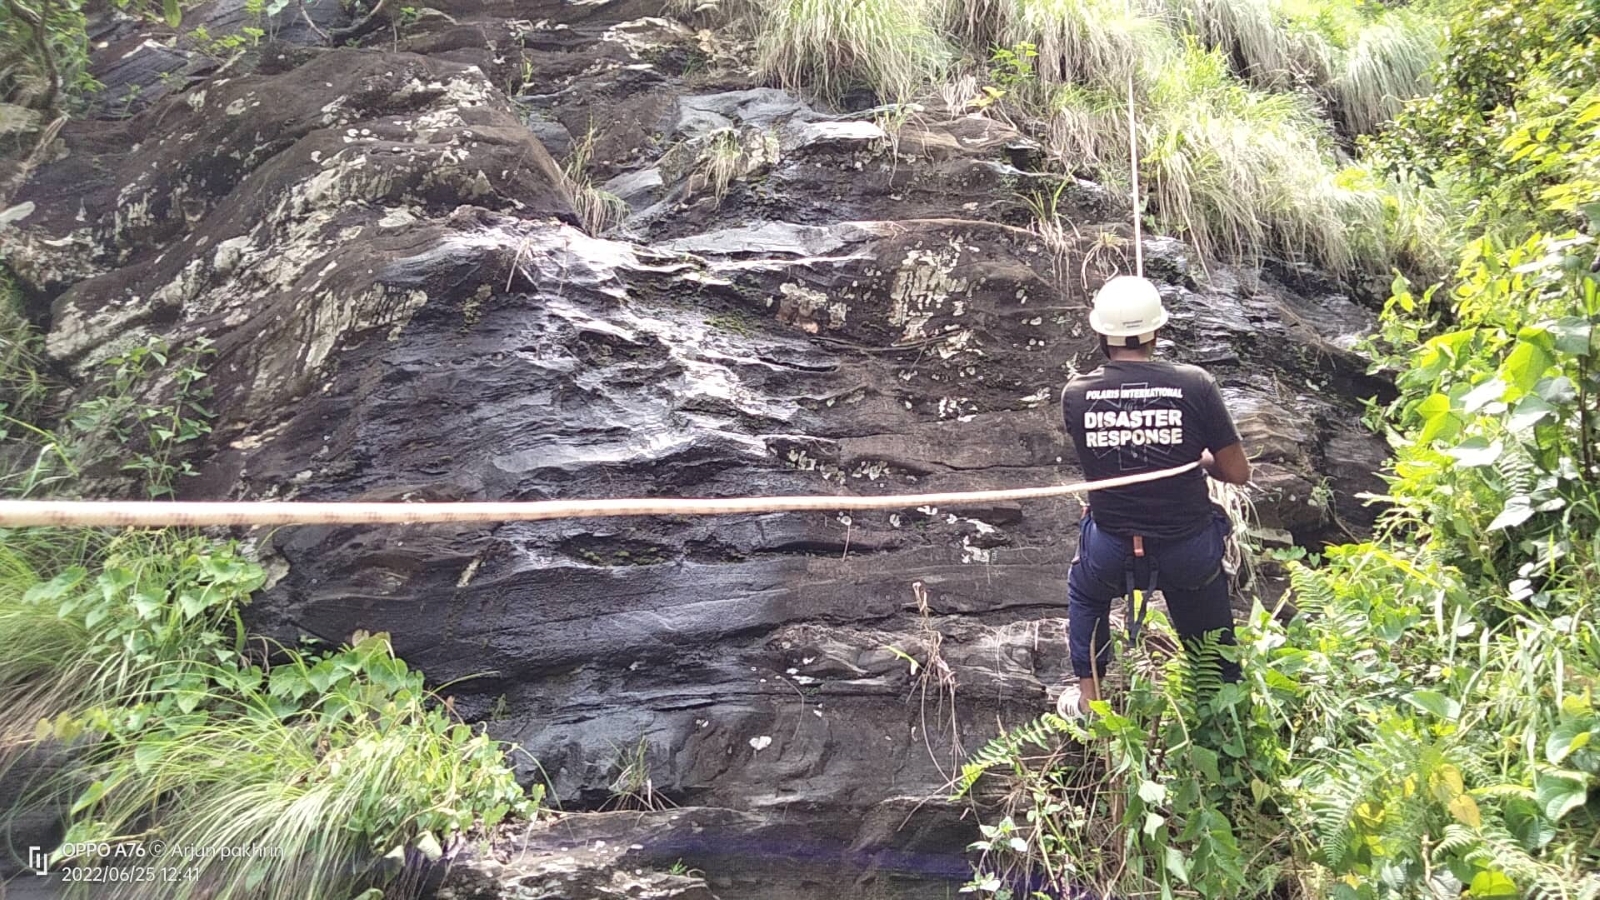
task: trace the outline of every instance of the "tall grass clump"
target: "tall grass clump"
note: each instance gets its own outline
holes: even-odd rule
[[[954,57],[953,49],[936,28],[940,13],[933,0],[772,0],[761,13],[756,46],[757,63],[762,75],[788,87],[808,90],[825,99],[836,100],[855,88],[869,88],[884,103],[905,101],[934,81]]]
[[[1219,50],[1235,64],[1239,75],[1258,87],[1276,90],[1288,90],[1299,86],[1324,83],[1331,77],[1333,49],[1326,38],[1315,29],[1298,25],[1287,14],[1279,0],[1164,0],[1159,5],[1167,20],[1178,32],[1194,35],[1207,47]]]
[[[172,862],[191,873],[181,886],[168,886],[174,899],[346,897],[377,886],[404,897],[415,885],[418,866],[440,858],[453,839],[476,827],[491,828],[511,813],[529,813],[532,805],[505,765],[501,745],[451,716],[423,686],[422,676],[394,657],[386,635],[356,635],[351,645],[334,654],[294,653],[277,666],[200,667],[206,683],[192,713],[177,712],[129,731],[114,713],[88,720],[108,735],[79,779],[85,783],[74,809],[94,813],[79,820],[65,841],[164,840],[169,846],[245,848],[244,857],[202,856]],[[138,885],[127,885],[113,896],[144,897]]]
[[[1093,171],[1103,180],[1121,185],[1128,183],[1127,170],[1130,154],[1126,95],[1112,90],[1087,88],[1077,85],[1068,85],[1053,91],[1048,106],[1047,145],[1053,155],[1075,171]]]
[[[1120,0],[1013,0],[1000,33],[1007,46],[1029,41],[1037,46],[1037,76],[1046,86],[1070,84],[1125,93],[1130,76],[1142,86],[1175,56],[1176,45],[1172,36],[1159,20],[1143,14],[1140,7]]]
[[[990,48],[1004,45],[1003,31],[1006,27],[1018,0],[967,0],[961,3],[954,0],[943,0],[941,8],[941,28],[955,39],[962,48],[986,50]]]
[[[20,293],[10,272],[0,265],[0,418],[15,421],[29,421],[36,415],[49,394],[48,382],[42,374],[45,368],[39,337],[24,314]],[[0,435],[4,434],[5,422],[0,420]]]
[[[73,747],[74,765],[34,789],[33,800],[70,810],[65,842],[247,849],[242,852],[165,861],[187,873],[183,882],[97,884],[123,897],[346,898],[367,888],[385,888],[406,897],[412,875],[470,830],[491,828],[510,814],[531,815],[538,802],[516,783],[502,745],[457,719],[394,654],[386,635],[355,634],[350,645],[335,651],[281,650],[259,661],[247,651],[239,610],[266,576],[232,545],[168,532],[127,532],[47,578],[48,544],[35,535],[0,543],[0,699],[8,713],[0,732],[0,768],[36,745]]]
[[[589,172],[597,134],[592,125],[582,138],[576,142],[561,168],[564,183],[571,198],[574,211],[586,234],[597,235],[624,221],[629,211],[625,201],[595,184]]]
[[[1370,133],[1399,111],[1404,101],[1425,94],[1431,87],[1429,71],[1438,59],[1442,31],[1432,16],[1405,9],[1373,12],[1378,7],[1339,0],[1161,0],[1156,4],[1176,31],[1196,36],[1206,47],[1219,50],[1231,61],[1237,74],[1254,86],[1275,91],[1303,90],[1315,93],[1349,134]]]
[[[1258,261],[1264,257],[1313,262],[1335,273],[1348,273],[1361,266],[1381,264],[1367,254],[1386,243],[1379,233],[1370,233],[1378,220],[1371,214],[1378,199],[1373,193],[1340,182],[1330,133],[1312,110],[1296,96],[1254,90],[1231,78],[1222,54],[1191,45],[1179,60],[1165,70],[1155,85],[1142,139],[1153,210],[1162,228],[1187,238],[1204,258]]]
[[[82,712],[92,699],[95,670],[91,653],[92,640],[88,628],[80,621],[60,616],[53,605],[39,602],[27,593],[40,583],[33,561],[13,533],[0,533],[0,648],[0,698],[7,713],[0,721],[0,773],[36,741],[36,724],[66,711]]]
[[[1399,113],[1406,101],[1427,94],[1432,88],[1431,72],[1439,60],[1444,30],[1431,18],[1404,10],[1392,10],[1362,29],[1340,57],[1330,85],[1334,107],[1341,120],[1352,133],[1369,134]]]

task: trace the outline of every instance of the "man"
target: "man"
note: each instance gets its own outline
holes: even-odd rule
[[[1078,684],[1068,686],[1057,703],[1062,716],[1082,715],[1100,695],[1099,682],[1111,660],[1109,616],[1112,601],[1135,590],[1162,589],[1172,623],[1189,650],[1207,633],[1216,632],[1223,643],[1234,642],[1227,576],[1222,573],[1223,546],[1231,526],[1225,513],[1208,499],[1207,475],[1232,484],[1246,484],[1252,473],[1234,423],[1211,376],[1199,367],[1152,360],[1157,332],[1169,320],[1156,286],[1144,278],[1121,276],[1108,281],[1095,296],[1089,324],[1099,334],[1106,362],[1097,370],[1070,380],[1062,395],[1063,414],[1087,480],[1098,480],[1171,468],[1199,460],[1200,467],[1180,474],[1130,486],[1091,492],[1069,578],[1069,649]],[[1237,663],[1222,661],[1224,679],[1239,678]]]

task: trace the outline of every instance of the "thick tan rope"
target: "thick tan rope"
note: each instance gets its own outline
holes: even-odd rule
[[[511,502],[258,502],[60,501],[0,500],[0,527],[37,526],[121,526],[125,527],[407,524],[522,521],[623,516],[723,515],[795,511],[828,511],[958,506],[1052,497],[1131,485],[1174,476],[1198,467],[1198,461],[1173,468],[1092,482],[1023,489],[868,497],[851,495],[829,496],[820,495],[714,499],[629,499]]]

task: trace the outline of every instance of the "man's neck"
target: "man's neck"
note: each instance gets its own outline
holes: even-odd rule
[[[1112,347],[1108,357],[1112,361],[1129,361],[1142,362],[1152,360],[1152,348],[1133,349]]]

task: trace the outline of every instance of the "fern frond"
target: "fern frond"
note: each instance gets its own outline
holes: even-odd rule
[[[1047,712],[1032,721],[1001,733],[989,741],[962,766],[952,799],[959,799],[969,793],[982,775],[998,767],[1020,765],[1022,752],[1027,745],[1046,751],[1053,750],[1059,736],[1072,733],[1068,722],[1056,714]]]
[[[1333,582],[1325,572],[1296,562],[1291,562],[1288,566],[1291,592],[1299,609],[1316,612],[1328,612],[1336,606],[1337,594]]]

